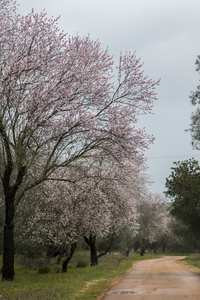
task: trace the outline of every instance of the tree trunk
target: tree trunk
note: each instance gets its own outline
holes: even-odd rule
[[[168,241],[164,241],[162,246],[163,250],[163,254],[164,253],[166,252],[167,242]]]
[[[10,281],[14,280],[14,236],[13,232],[14,228],[13,220],[15,211],[14,204],[14,199],[10,198],[12,199],[6,199],[5,216],[4,234],[3,245],[3,259],[2,276],[2,280],[5,280]]]
[[[126,248],[125,251],[125,256],[128,257],[129,257],[130,249]]]
[[[5,222],[4,226],[3,249],[3,259],[2,276],[2,280],[10,281],[14,281],[14,223],[13,223],[15,212],[15,196],[18,189],[22,182],[25,173],[26,167],[22,166],[18,171],[15,183],[10,187],[10,180],[13,169],[13,164],[10,157],[8,156],[9,161],[5,169],[4,174],[2,181],[3,185],[5,201]]]
[[[98,259],[96,245],[96,236],[91,234],[90,233],[89,239],[85,236],[84,235],[84,239],[86,242],[90,247],[90,264],[91,266],[95,266],[98,265]]]
[[[145,252],[145,247],[143,246],[141,247],[140,256],[143,256]]]
[[[96,246],[97,245],[93,244],[90,249],[91,251],[91,266],[95,266],[98,265],[98,259]]]
[[[62,266],[62,273],[66,273],[67,271],[67,267],[69,262],[72,258],[77,246],[77,242],[75,242],[71,244],[70,252],[66,259],[63,261]]]

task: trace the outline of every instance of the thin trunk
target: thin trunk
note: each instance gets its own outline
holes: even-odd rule
[[[128,245],[129,245],[129,238],[127,232],[126,234],[126,243],[125,256],[128,257],[129,257],[130,249]]]
[[[143,246],[141,247],[140,256],[143,256],[145,252],[145,247]]]
[[[162,249],[163,247],[163,253],[167,252],[166,251],[167,243],[167,241],[164,241],[163,244]]]
[[[140,241],[140,256],[143,256],[145,252],[146,248],[146,243],[145,239],[142,238]]]
[[[111,239],[110,245],[109,245],[105,251],[97,255],[97,258],[99,258],[106,255],[110,250],[112,248],[114,240],[114,234]]]
[[[64,251],[65,250],[61,251],[58,255],[56,264],[57,263],[59,265],[64,255],[66,250]]]

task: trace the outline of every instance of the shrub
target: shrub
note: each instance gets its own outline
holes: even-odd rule
[[[42,266],[44,267],[40,267],[38,270],[38,273],[41,274],[48,274],[50,271],[50,267],[46,266]]]
[[[84,268],[88,266],[88,263],[87,262],[83,260],[79,260],[76,265],[76,268]]]
[[[55,266],[54,268],[53,266],[53,272],[56,274],[60,273],[61,271],[59,266]]]

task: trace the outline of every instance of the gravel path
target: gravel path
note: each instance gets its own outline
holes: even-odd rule
[[[182,300],[186,299],[195,300],[200,300],[200,273],[186,266],[179,260],[185,257],[175,256],[168,256],[158,259],[146,260],[137,262],[133,266],[118,282],[111,286],[101,299],[104,300],[166,300]]]

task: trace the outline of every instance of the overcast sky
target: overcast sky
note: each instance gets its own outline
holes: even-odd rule
[[[195,62],[197,55],[200,55],[200,0],[85,0],[18,0],[20,13],[27,14],[33,7],[36,13],[45,9],[49,16],[61,16],[59,23],[60,28],[71,35],[87,36],[89,34],[93,40],[99,39],[104,49],[108,46],[110,53],[114,55],[116,61],[121,51],[136,51],[137,56],[144,62],[144,71],[151,78],[155,80],[161,78],[161,84],[157,91],[159,100],[155,103],[154,114],[142,117],[140,121],[142,127],[146,127],[147,132],[155,136],[155,142],[146,153],[149,167],[148,173],[154,182],[151,187],[152,192],[162,193],[165,189],[165,180],[171,173],[170,169],[175,161],[188,159],[193,157],[200,161],[200,151],[192,150],[190,134],[184,131],[189,127],[191,114],[194,109],[189,100],[190,91],[194,91],[199,81],[199,77],[195,69]]]

